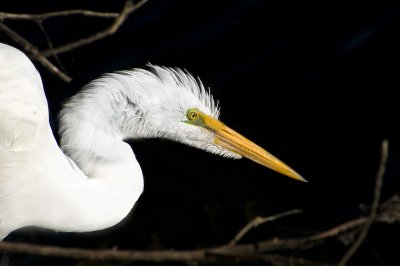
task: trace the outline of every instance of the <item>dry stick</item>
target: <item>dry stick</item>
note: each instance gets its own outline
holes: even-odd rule
[[[4,20],[8,19],[13,20],[20,20],[39,21],[43,21],[50,18],[57,17],[75,15],[81,15],[90,17],[107,18],[115,18],[119,16],[119,13],[111,12],[101,12],[86,10],[67,10],[63,11],[59,11],[46,13],[36,14],[26,14],[14,13],[0,12],[0,20]]]
[[[234,245],[238,242],[251,230],[267,222],[273,221],[277,219],[291,215],[296,214],[302,213],[302,210],[298,209],[293,209],[295,210],[292,210],[273,215],[274,216],[262,217],[258,216],[252,220],[242,228],[228,244],[229,245]]]
[[[119,29],[130,14],[145,4],[149,0],[143,0],[136,2],[138,3],[133,3],[132,0],[127,0],[120,14],[115,19],[113,23],[107,28],[90,36],[81,39],[55,48],[49,49],[42,51],[42,55],[46,57],[66,52],[88,44],[92,43],[115,33]]]
[[[318,243],[324,240],[335,237],[366,224],[369,219],[364,217],[349,221],[340,225],[320,233],[307,237],[284,239],[277,238],[248,244],[240,244],[232,246],[225,245],[213,248],[181,251],[172,250],[150,251],[144,251],[126,250],[128,251],[114,250],[84,249],[76,248],[66,248],[50,246],[22,243],[0,242],[0,250],[7,251],[13,253],[33,254],[37,255],[68,258],[73,259],[100,260],[131,261],[150,261],[154,262],[165,261],[188,262],[213,262],[221,259],[225,257],[236,257],[240,260],[251,260],[252,256],[262,252],[281,250],[291,250],[303,248],[311,243]]]
[[[52,42],[49,36],[45,30],[43,25],[42,20],[41,20],[36,21],[36,22],[39,28],[43,34],[46,40],[47,44],[49,48],[53,48],[54,47]],[[60,59],[58,56],[59,55],[54,55],[54,58],[61,70],[62,71],[66,74],[67,74],[67,72]]]
[[[345,266],[362,244],[366,237],[368,233],[371,226],[376,219],[377,215],[382,187],[383,181],[383,177],[385,172],[388,155],[388,150],[389,144],[388,140],[383,140],[381,148],[381,157],[378,171],[376,177],[375,187],[374,192],[374,197],[371,209],[370,215],[365,225],[358,238],[347,252],[342,258],[338,265],[341,266]]]
[[[308,249],[312,247],[310,244],[317,245],[323,241],[332,238],[337,237],[342,234],[356,229],[360,226],[366,223],[367,219],[366,217],[361,217],[363,218],[354,219],[327,230],[310,236],[294,238],[275,238],[270,240],[262,241],[256,243],[258,252],[265,252],[281,250],[289,250],[304,249]]]
[[[0,12],[0,30],[4,32],[13,40],[22,46],[25,51],[29,53],[32,57],[40,63],[53,74],[65,82],[71,81],[71,78],[65,73],[58,68],[46,58],[46,57],[69,51],[78,47],[89,44],[103,38],[116,32],[130,14],[139,8],[149,0],[142,0],[134,4],[131,0],[127,0],[121,13],[113,13],[109,12],[105,13],[86,10],[71,10],[38,14],[17,14]],[[2,20],[7,19],[22,19],[35,21],[40,23],[44,20],[52,17],[74,15],[76,14],[90,16],[111,18],[115,18],[115,19],[111,26],[106,29],[88,37],[79,40],[56,48],[51,47],[48,49],[42,52],[31,43],[3,23]]]
[[[59,69],[45,57],[44,57],[36,47],[20,35],[0,21],[0,30],[7,34],[11,39],[17,43],[35,59],[40,63],[53,74],[65,82],[67,82],[71,81],[71,78]]]
[[[67,249],[52,247],[40,248],[40,250],[35,250],[36,246],[34,246],[32,250],[29,254],[48,256],[53,256],[49,254],[56,251],[62,251],[64,256],[56,256],[66,258],[94,260],[101,261],[109,260],[120,261],[142,261],[153,262],[170,261],[192,263],[196,262],[207,263],[211,263],[221,261],[241,261],[262,262],[274,265],[290,265],[319,266],[332,266],[330,265],[319,262],[315,262],[301,258],[297,258],[286,256],[263,254],[247,254],[225,253],[207,252],[207,250],[179,251],[170,250],[160,251],[128,251],[106,250],[100,252],[97,250],[89,250],[75,249],[71,248]],[[24,244],[20,246],[21,251],[23,248],[30,249],[32,248],[30,244]]]

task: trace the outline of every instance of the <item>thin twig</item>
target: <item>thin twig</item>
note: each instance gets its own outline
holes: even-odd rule
[[[362,244],[366,237],[372,224],[373,224],[377,217],[377,213],[379,205],[380,198],[382,187],[383,181],[383,177],[385,172],[387,159],[388,157],[388,152],[389,144],[388,140],[383,140],[381,148],[381,157],[378,171],[376,177],[373,202],[372,205],[370,215],[367,221],[364,226],[364,227],[359,236],[352,246],[342,258],[340,262],[339,261],[339,266],[345,266]]]
[[[64,11],[59,11],[37,14],[28,14],[14,13],[0,12],[0,20],[4,20],[8,19],[13,20],[20,20],[39,21],[43,21],[50,18],[67,16],[74,15],[81,15],[90,17],[107,18],[115,18],[119,16],[119,13],[113,12],[101,12],[86,10],[66,10]]]
[[[124,5],[123,9],[120,13],[106,12],[98,12],[87,10],[71,10],[61,11],[39,14],[21,14],[0,12],[0,30],[7,34],[10,38],[20,45],[29,54],[32,59],[36,60],[53,74],[65,82],[71,81],[71,77],[57,67],[46,58],[50,56],[55,56],[55,59],[62,65],[56,55],[60,54],[94,42],[113,34],[118,30],[129,16],[133,12],[145,4],[149,0],[140,0],[136,2],[132,0],[127,0]],[[110,18],[114,18],[113,23],[106,29],[89,36],[67,44],[54,48],[49,39],[48,36],[45,36],[49,45],[49,49],[40,52],[39,49],[12,29],[4,24],[2,21],[6,19],[19,19],[35,21],[43,31],[42,22],[46,19],[59,16],[68,16],[70,15],[80,15],[96,17]]]
[[[106,29],[84,38],[80,39],[76,41],[65,44],[55,48],[42,51],[43,56],[47,57],[56,54],[64,53],[85,45],[92,43],[115,33],[122,25],[129,16],[133,12],[145,4],[149,0],[143,0],[133,3],[132,0],[127,0],[125,3],[123,8],[119,15],[115,18],[114,22]]]
[[[302,210],[298,209],[288,211],[284,212],[270,216],[266,217],[259,217],[261,216],[256,217],[243,227],[228,244],[229,245],[234,245],[240,241],[249,231],[267,222],[273,221],[277,219],[291,215],[296,214],[302,213]]]
[[[11,39],[17,43],[22,46],[22,48],[47,69],[53,74],[62,80],[62,81],[67,82],[71,81],[71,78],[59,69],[45,57],[41,54],[39,50],[32,44],[16,32],[7,26],[2,22],[0,20],[0,30],[7,34]]]
[[[52,42],[49,36],[44,28],[42,21],[38,20],[40,21],[37,21],[37,24],[39,28],[43,34],[46,40],[48,46],[51,50],[54,47]],[[67,74],[67,72],[60,59],[58,56],[59,55],[55,55],[53,56],[55,60],[58,64],[58,65],[62,71],[66,74]]]
[[[366,217],[361,217],[363,218],[354,219],[327,230],[310,236],[294,238],[274,238],[270,240],[261,241],[256,243],[258,252],[266,252],[282,250],[287,250],[308,249],[321,243],[329,239],[337,237],[352,230],[356,229],[360,226],[366,223],[367,219]]]

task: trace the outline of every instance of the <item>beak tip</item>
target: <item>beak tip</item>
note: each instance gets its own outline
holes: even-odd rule
[[[302,175],[297,174],[295,178],[296,179],[305,183],[306,183],[310,182],[301,176]]]
[[[288,176],[299,181],[306,183],[308,183],[308,180],[307,180],[295,171],[292,169],[290,169],[290,174],[285,174]]]
[[[308,183],[309,181],[305,179],[302,177],[301,177],[300,181],[305,182],[303,183]]]

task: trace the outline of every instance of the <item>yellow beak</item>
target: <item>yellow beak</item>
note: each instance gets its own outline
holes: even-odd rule
[[[307,182],[307,180],[305,179],[290,167],[274,156],[262,148],[241,135],[228,127],[220,121],[202,113],[201,115],[203,122],[203,126],[209,130],[211,130],[215,135],[214,143],[215,143],[236,153],[253,161],[271,169],[282,174],[292,178],[300,181]]]

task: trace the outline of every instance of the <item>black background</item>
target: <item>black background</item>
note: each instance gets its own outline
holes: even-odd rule
[[[60,104],[77,91],[82,85],[106,72],[145,66],[148,62],[158,65],[184,68],[200,78],[220,103],[222,121],[280,158],[308,179],[310,183],[299,183],[246,160],[228,160],[179,144],[163,140],[131,141],[132,145],[145,177],[145,191],[131,213],[123,222],[113,228],[99,232],[80,234],[56,233],[44,230],[25,230],[11,234],[7,240],[90,248],[151,249],[188,249],[218,245],[228,242],[242,226],[256,216],[265,216],[300,207],[305,213],[273,222],[250,233],[242,241],[247,242],[266,239],[273,236],[288,237],[300,236],[319,231],[368,213],[373,194],[374,179],[378,166],[381,141],[387,137],[390,142],[390,154],[382,195],[383,201],[399,191],[399,164],[398,97],[394,94],[400,85],[399,72],[400,52],[400,5],[385,1],[307,2],[276,1],[171,1],[151,0],[130,17],[115,35],[59,56],[68,74],[75,79],[69,84],[64,84],[35,62],[42,77],[51,112],[51,122],[56,131]],[[396,241],[400,235],[399,225],[376,225],[350,265],[398,265]],[[120,11],[124,1],[7,1],[0,2],[0,11],[23,13],[38,13],[68,9],[88,9],[100,11]],[[49,19],[42,24],[55,46],[77,39],[106,27],[112,20],[75,17]],[[42,49],[48,48],[44,36],[35,22],[5,20],[6,24]],[[347,248],[334,240],[315,250],[295,254],[327,262],[336,262]],[[75,260],[51,259],[33,256],[11,255],[11,265],[77,265]],[[16,46],[6,35],[0,32],[0,41]]]

